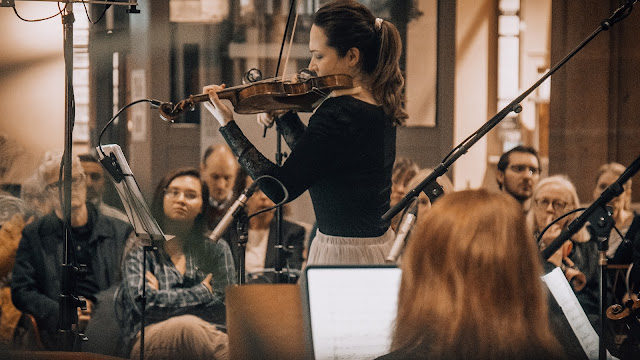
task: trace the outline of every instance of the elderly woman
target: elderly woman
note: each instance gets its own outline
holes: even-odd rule
[[[527,228],[521,205],[510,196],[500,193],[490,193],[485,190],[468,190],[446,195],[435,203],[432,210],[419,219],[418,226],[406,250],[402,265],[402,277],[398,301],[398,310],[392,344],[392,352],[381,359],[546,359],[563,358],[562,350],[551,335],[547,317],[547,299],[539,277],[542,273],[537,249]]]
[[[583,227],[555,253],[548,261],[552,264],[561,268],[570,282],[583,308],[587,314],[597,315],[600,311],[599,305],[598,254],[597,244],[590,240],[589,234]],[[555,175],[541,180],[533,191],[532,200],[532,206],[527,216],[527,220],[536,240],[544,228],[553,221],[565,214],[580,207],[580,202],[575,187],[568,177],[561,175]],[[538,244],[541,249],[550,244],[579,214],[572,214],[560,220],[546,230]]]

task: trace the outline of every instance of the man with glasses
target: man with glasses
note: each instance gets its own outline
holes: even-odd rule
[[[497,165],[498,171],[496,175],[496,180],[500,189],[513,197],[523,205],[524,212],[529,209],[531,196],[540,176],[540,162],[538,154],[534,148],[520,145],[504,153],[501,157]]]
[[[103,202],[103,197],[106,184],[106,180],[104,170],[97,157],[90,154],[81,154],[79,158],[85,174],[85,179],[87,191],[87,200],[97,206],[100,212],[104,215],[113,217],[127,222],[129,221],[126,214],[114,207],[110,206]]]
[[[61,277],[61,266],[64,262],[65,235],[63,225],[64,214],[61,204],[62,193],[60,175],[61,153],[47,154],[38,171],[45,185],[45,193],[54,210],[25,227],[18,247],[11,285],[12,299],[16,308],[35,317],[37,322],[42,341],[47,349],[56,349]],[[132,230],[128,223],[101,214],[95,206],[87,201],[86,177],[78,157],[72,159],[71,204],[71,214],[70,218],[71,232],[70,242],[74,252],[71,261],[75,266],[86,265],[86,270],[83,276],[76,276],[75,294],[87,298],[87,310],[78,311],[80,330],[89,321],[93,306],[101,306],[96,301],[98,293],[120,282],[120,263],[125,243]],[[104,306],[113,306],[108,303]]]

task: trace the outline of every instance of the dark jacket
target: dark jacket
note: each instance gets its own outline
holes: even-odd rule
[[[62,222],[54,213],[50,213],[25,227],[17,252],[11,285],[13,304],[21,311],[32,314],[36,318],[42,337],[48,336],[42,331],[56,331],[58,318],[61,276],[61,265],[64,261],[63,253],[64,249],[64,234]],[[120,266],[123,251],[126,240],[132,230],[130,225],[120,220],[102,215],[91,204],[87,204],[90,216],[94,216],[93,221],[93,228],[88,242],[92,261],[90,265],[100,292],[121,281]]]
[[[287,261],[282,263],[284,269],[288,263],[289,268],[300,270],[302,266],[305,235],[305,231],[304,227],[289,221],[283,219],[282,232],[282,244],[287,251],[285,255]],[[275,216],[270,225],[269,234],[267,244],[267,249],[265,257],[265,269],[271,269],[276,267],[276,251],[275,247],[277,242],[276,235],[276,223]],[[239,266],[238,241],[238,234],[235,224],[222,236],[228,242],[231,249],[236,267],[236,274]],[[271,279],[270,276],[267,280]]]

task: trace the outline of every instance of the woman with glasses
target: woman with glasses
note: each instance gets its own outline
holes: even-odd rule
[[[127,340],[132,348],[131,357],[136,358],[140,352],[141,334],[141,306],[138,300],[143,294],[143,282],[146,282],[146,295],[144,353],[150,358],[169,359],[182,358],[228,359],[228,340],[226,334],[218,329],[218,325],[224,325],[224,311],[225,287],[235,283],[234,268],[231,252],[225,241],[211,242],[204,236],[206,213],[208,209],[208,188],[200,178],[199,172],[193,167],[170,171],[158,184],[152,203],[151,212],[168,239],[146,254],[146,272],[142,271],[145,244],[138,238],[128,244],[123,263],[124,281],[116,296],[116,305],[119,319]]]
[[[555,253],[548,261],[549,265],[560,267],[571,284],[577,297],[586,313],[595,315],[599,314],[598,267],[598,255],[597,244],[591,241],[589,234],[583,227]],[[568,177],[561,175],[555,175],[541,180],[533,191],[532,198],[532,206],[527,216],[527,220],[534,234],[536,240],[541,232],[546,226],[563,215],[580,207],[580,202],[575,187]],[[580,212],[562,218],[555,223],[546,230],[538,244],[539,248],[543,249],[553,241],[580,213]]]

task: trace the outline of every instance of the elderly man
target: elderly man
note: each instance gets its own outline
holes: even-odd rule
[[[209,200],[212,210],[209,218],[207,222],[208,228],[213,230],[229,208],[244,186],[244,173],[238,176],[242,171],[234,155],[226,144],[211,145],[205,151],[200,168],[201,175],[208,187],[210,196]]]
[[[63,259],[65,238],[63,223],[63,213],[59,193],[61,185],[59,178],[59,166],[63,154],[48,154],[39,169],[40,175],[44,182],[47,195],[54,211],[38,219],[24,228],[17,253],[11,286],[13,304],[21,311],[31,314],[36,318],[43,343],[49,349],[56,348],[61,277],[60,265],[64,263]],[[79,313],[81,321],[89,321],[92,307],[101,305],[96,303],[96,294],[120,282],[120,263],[124,246],[132,229],[130,225],[120,220],[101,214],[94,205],[87,201],[85,174],[78,158],[74,157],[72,163],[71,215],[70,220],[74,264],[86,264],[86,274],[76,280],[75,294],[87,298],[87,310]]]
[[[524,146],[518,146],[502,154],[497,166],[498,171],[495,177],[500,189],[513,197],[522,204],[524,210],[527,211],[530,206],[530,200],[534,189],[540,177],[540,161],[536,150],[530,147]]]

